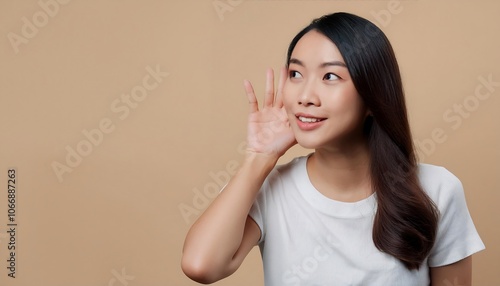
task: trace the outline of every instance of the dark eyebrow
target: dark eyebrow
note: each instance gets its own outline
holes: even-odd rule
[[[332,61],[330,62],[326,62],[321,64],[320,67],[323,68],[329,66],[340,66],[345,67],[347,68],[346,64],[340,61]],[[304,64],[299,60],[295,58],[291,58],[289,61],[289,64],[296,64],[301,66],[304,67]]]
[[[320,65],[320,67],[334,66],[341,66],[347,68],[346,64],[340,61],[333,61],[331,62],[326,62]]]

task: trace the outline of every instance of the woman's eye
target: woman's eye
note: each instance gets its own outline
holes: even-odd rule
[[[293,70],[289,72],[289,77],[292,78],[300,78],[303,76],[297,71],[293,71]]]
[[[327,80],[331,81],[340,79],[340,77],[332,73],[327,73],[326,75],[325,73],[324,80]]]

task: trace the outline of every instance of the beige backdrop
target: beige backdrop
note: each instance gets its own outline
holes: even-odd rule
[[[422,161],[445,166],[463,181],[471,215],[488,249],[474,256],[474,285],[498,285],[500,193],[499,143],[500,74],[499,1],[327,1],[245,0],[85,1],[27,0],[0,2],[0,97],[0,285],[84,286],[93,285],[197,285],[182,274],[179,264],[183,240],[189,227],[238,165],[241,158],[240,144],[244,141],[247,106],[242,86],[243,78],[252,79],[260,95],[264,87],[264,72],[267,67],[279,68],[284,62],[286,48],[294,35],[314,18],[335,11],[348,11],[372,20],[384,30],[394,45],[402,70],[413,130]],[[215,285],[263,285],[260,255],[256,247],[236,274]],[[16,169],[15,247],[16,278],[8,278],[10,230],[8,223],[8,171],[11,167]],[[310,151],[294,147],[282,161]]]

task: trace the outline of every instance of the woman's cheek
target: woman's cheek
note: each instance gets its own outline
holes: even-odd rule
[[[285,85],[282,96],[283,96],[283,103],[286,110],[288,111],[292,105],[291,95],[289,90]]]

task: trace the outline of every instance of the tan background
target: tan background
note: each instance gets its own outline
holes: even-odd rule
[[[245,138],[246,102],[242,87],[243,78],[251,79],[261,95],[266,67],[279,68],[284,62],[286,48],[294,35],[313,18],[335,11],[348,11],[370,19],[383,28],[393,44],[401,66],[415,139],[426,143],[422,158],[426,162],[445,166],[463,181],[471,214],[488,249],[474,256],[474,285],[499,285],[500,235],[499,225],[500,155],[500,86],[494,86],[488,99],[473,99],[480,76],[500,82],[500,5],[498,1],[281,1],[263,0],[73,1],[52,6],[53,15],[44,19],[42,6],[35,0],[0,2],[0,125],[0,285],[197,285],[182,274],[179,265],[183,240],[188,228],[208,202],[203,190],[210,195],[242,157],[237,148]],[[8,278],[6,266],[7,252],[7,169],[17,168],[17,279]],[[65,164],[66,146],[74,149],[86,139],[82,132],[97,128],[103,119],[114,127],[70,173],[64,173],[60,183],[52,167],[54,161]],[[170,74],[127,114],[112,109],[124,93],[139,91],[149,66]],[[262,273],[259,253],[256,247],[236,274],[215,285],[262,285]],[[21,43],[11,44],[12,33],[23,37],[23,16],[33,24],[33,15],[40,27]],[[310,151],[294,148],[283,157],[283,162]],[[462,115],[453,112],[453,107],[465,102],[470,110]],[[435,128],[440,128],[445,137],[431,139]],[[218,14],[216,3],[231,7]],[[192,214],[183,216],[181,209],[190,209]],[[445,113],[461,123],[444,119]]]

